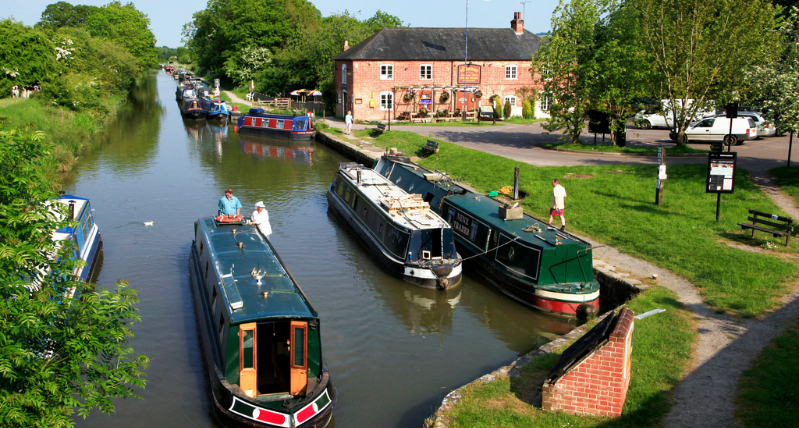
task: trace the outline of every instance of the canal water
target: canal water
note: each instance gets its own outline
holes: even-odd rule
[[[138,291],[140,322],[134,325],[133,349],[151,358],[146,389],[139,391],[141,399],[116,400],[116,413],[108,416],[94,410],[87,419],[76,417],[78,427],[227,427],[235,424],[216,414],[209,395],[189,283],[188,260],[195,219],[216,214],[217,201],[230,186],[249,214],[255,202],[264,200],[274,232],[270,240],[320,314],[323,350],[338,396],[332,427],[418,427],[433,413],[447,393],[545,343],[570,328],[511,301],[468,275],[458,289],[442,292],[422,289],[385,274],[373,259],[327,211],[325,195],[340,162],[349,160],[321,144],[238,136],[231,124],[183,120],[174,99],[176,82],[163,72],[146,80],[133,94],[133,100],[91,152],[85,154],[63,190],[90,198],[104,244],[97,284],[110,288],[117,280],[126,280]]]

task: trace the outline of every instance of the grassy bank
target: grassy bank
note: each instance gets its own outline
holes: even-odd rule
[[[790,167],[785,166],[783,167],[773,169],[769,171],[783,192],[794,198],[794,199],[799,207],[799,167],[795,164]]]
[[[657,147],[642,147],[630,146],[622,147],[611,145],[606,145],[578,143],[545,143],[540,146],[551,149],[584,151],[597,152],[640,154],[657,154]],[[680,153],[708,153],[708,150],[702,150],[696,149],[686,146],[675,145],[666,149],[667,153],[675,154]]]
[[[557,353],[538,358],[523,368],[521,378],[505,377],[491,383],[476,383],[462,390],[462,400],[446,416],[452,427],[517,427],[568,428],[589,427],[658,427],[668,411],[671,392],[690,363],[692,346],[695,335],[691,312],[676,301],[673,292],[661,287],[653,287],[645,291],[627,306],[637,314],[658,308],[667,309],[665,312],[636,321],[634,330],[631,379],[622,417],[617,419],[598,417],[580,417],[558,412],[543,412],[531,398],[540,392],[544,379],[558,357]]]
[[[670,165],[663,206],[654,206],[656,166],[612,166],[537,167],[440,141],[440,153],[420,160],[421,165],[450,173],[455,178],[485,193],[513,184],[513,167],[520,166],[520,188],[528,195],[522,203],[527,213],[546,219],[551,201],[551,179],[558,177],[567,190],[566,213],[569,229],[666,268],[690,281],[699,288],[706,303],[716,308],[718,312],[727,312],[746,317],[759,316],[779,304],[779,299],[789,291],[789,283],[799,276],[799,268],[793,258],[799,251],[798,239],[786,248],[783,241],[760,234],[753,240],[740,230],[737,222],[746,221],[748,208],[785,215],[750,179],[746,171],[738,170],[735,193],[722,196],[720,222],[715,221],[716,196],[704,193],[706,165]],[[416,156],[424,156],[423,146],[428,138],[410,132],[392,131],[374,138],[375,145],[385,148],[393,147]],[[767,241],[773,242],[775,250],[763,249]],[[371,131],[356,131],[356,135],[367,137]]]
[[[794,320],[787,327],[784,333],[763,350],[753,363],[754,367],[743,374],[739,382],[739,393],[736,412],[736,417],[742,422],[742,426],[750,428],[759,427],[781,427],[796,426],[797,409],[799,409],[799,390],[796,385],[799,381],[799,320]]]
[[[24,99],[0,99],[0,118],[3,118],[3,126],[8,128],[21,127],[28,127],[32,130],[43,131],[47,136],[47,141],[52,144],[52,149],[46,161],[47,168],[53,182],[57,181],[60,175],[69,171],[73,168],[81,152],[90,145],[94,137],[110,119],[114,117],[119,108],[123,104],[124,98],[120,97],[106,100],[102,112],[90,111],[75,112],[65,108],[45,104],[40,98]]]

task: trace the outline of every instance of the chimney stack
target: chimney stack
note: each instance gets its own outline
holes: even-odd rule
[[[511,22],[511,27],[516,33],[517,34],[522,34],[523,32],[523,24],[524,22],[522,18],[521,20],[521,12],[514,12],[514,18]]]
[[[349,49],[350,47],[348,43],[348,40],[345,40],[343,50],[345,51]]]

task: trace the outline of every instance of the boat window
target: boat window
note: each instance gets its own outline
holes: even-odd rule
[[[366,220],[367,218],[367,208],[364,208],[363,211],[363,219]]]
[[[221,340],[222,336],[225,323],[224,317],[220,312],[220,319],[218,331],[219,337]]]
[[[357,202],[358,200],[358,196],[356,195],[354,195],[351,205],[353,209],[356,209]]]
[[[261,123],[261,127],[263,127],[265,128],[269,126],[269,119],[262,119]]]
[[[250,368],[254,368],[254,343],[253,339],[254,335],[254,330],[242,330],[242,369]]]
[[[215,287],[214,286],[213,290],[211,306],[212,312],[215,312],[215,306],[217,298],[217,291]]]
[[[284,127],[284,120],[281,119],[276,121],[276,128],[279,129],[283,129]]]
[[[200,247],[199,256],[201,257],[203,253],[204,248],[204,244],[203,241],[200,241]]]
[[[342,185],[341,181],[337,180],[336,179],[335,186],[335,193],[341,196],[342,194]]]
[[[477,234],[478,230],[478,226],[477,222],[472,222],[469,239],[473,242],[476,242]]]
[[[294,326],[293,337],[294,335],[292,342],[294,343],[293,362],[294,367],[305,366],[305,327],[298,327]]]
[[[208,276],[209,263],[207,260],[206,263],[205,268],[205,272],[204,276],[206,282],[208,278]]]
[[[85,210],[87,217],[87,223],[89,228],[93,228],[93,217],[91,213],[91,208],[88,202],[87,202],[85,206]]]

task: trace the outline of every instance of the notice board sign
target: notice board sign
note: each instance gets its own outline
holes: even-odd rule
[[[481,66],[475,65],[470,65],[466,66],[460,65],[462,66],[458,66],[458,84],[479,84],[481,80]]]
[[[708,154],[708,167],[706,187],[706,193],[734,193],[734,184],[737,156],[736,152],[718,153],[712,152]]]

